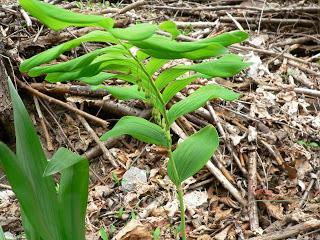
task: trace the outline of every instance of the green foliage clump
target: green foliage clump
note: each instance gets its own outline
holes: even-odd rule
[[[95,89],[104,88],[117,98],[122,100],[139,99],[152,106],[153,122],[138,117],[128,116],[121,118],[113,128],[102,136],[102,140],[126,134],[144,142],[163,146],[167,148],[169,158],[168,167],[168,175],[177,188],[177,195],[180,203],[181,217],[181,231],[182,239],[186,239],[186,234],[182,182],[200,170],[210,158],[218,146],[219,140],[217,132],[213,126],[209,125],[186,139],[172,151],[172,143],[170,128],[176,119],[203,106],[208,101],[217,97],[230,102],[238,98],[239,94],[218,85],[209,85],[201,87],[189,96],[169,107],[168,104],[177,93],[198,78],[232,77],[248,66],[239,56],[228,53],[228,46],[243,41],[248,37],[247,33],[240,31],[229,32],[214,37],[192,42],[177,41],[176,39],[180,33],[173,22],[169,21],[164,22],[159,25],[142,23],[125,28],[115,28],[113,19],[99,16],[74,13],[37,0],[19,0],[22,7],[32,15],[53,30],[60,30],[70,26],[81,27],[100,27],[104,30],[96,30],[78,38],[66,42],[43,52],[23,62],[20,67],[21,71],[27,73],[34,78],[43,74],[48,82],[80,81],[94,86]],[[67,223],[62,221],[56,224],[49,224],[49,220],[58,218],[58,210],[44,208],[35,219],[45,219],[38,229],[33,229],[39,224],[28,217],[26,227],[31,226],[32,230],[42,232],[41,239],[61,239],[62,229],[73,224],[72,219]],[[63,53],[77,47],[81,44],[88,42],[108,43],[110,46],[97,49],[69,61],[55,64],[48,64]],[[60,206],[51,203],[60,199],[53,190],[47,190],[54,186],[52,182],[45,178],[49,182],[38,186],[41,191],[49,191],[42,194],[52,198],[50,206]],[[165,64],[174,59],[186,59],[197,62],[190,65],[177,65],[161,70]],[[106,86],[102,83],[108,79],[120,79],[128,82],[127,86]],[[51,164],[47,169],[47,173],[52,174],[60,170]],[[45,161],[42,157],[42,166],[37,169],[38,179],[44,170]],[[1,145],[7,154],[6,159],[12,159],[16,157]],[[24,206],[23,211],[25,217],[28,210],[33,206]],[[171,37],[160,35],[159,30],[166,31]],[[67,169],[77,166],[74,162],[70,160],[70,165]],[[88,189],[86,184],[79,184],[78,188]],[[64,153],[58,151],[57,157],[64,158]],[[71,212],[66,211],[65,215],[71,214],[70,218],[74,217]],[[22,151],[31,151],[26,147]],[[84,239],[80,236],[72,239]],[[24,161],[23,166],[30,163]],[[10,167],[7,172],[10,177]],[[25,174],[22,170],[21,177]]]

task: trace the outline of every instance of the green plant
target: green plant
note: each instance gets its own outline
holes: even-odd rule
[[[9,182],[19,201],[24,229],[27,239],[38,240],[52,240],[85,239],[85,220],[86,204],[88,192],[88,178],[89,168],[88,161],[81,156],[75,154],[64,148],[60,148],[53,156],[51,160],[47,162],[38,137],[31,121],[21,99],[15,89],[11,81],[8,81],[13,106],[15,131],[16,135],[16,154],[13,153],[4,143],[0,142],[0,163],[3,167]],[[59,190],[57,192],[51,175],[58,172],[61,173]]]
[[[160,227],[158,227],[153,231],[152,235],[152,239],[155,240],[159,240],[161,235],[161,231]]]
[[[105,240],[109,240],[109,235],[106,231],[105,228],[101,228],[99,231],[99,233],[102,239]]]
[[[248,66],[239,56],[228,53],[226,46],[245,40],[248,36],[246,32],[238,31],[225,33],[215,37],[192,42],[183,42],[175,40],[179,32],[173,22],[167,21],[158,26],[153,24],[137,24],[124,29],[114,28],[112,19],[99,16],[78,14],[35,0],[20,0],[20,4],[32,15],[54,30],[59,30],[71,26],[91,26],[102,27],[106,31],[93,31],[83,36],[64,43],[41,53],[21,63],[20,70],[34,77],[42,75],[46,75],[45,79],[50,82],[79,81],[93,85],[97,88],[104,88],[117,98],[122,100],[137,99],[141,100],[152,106],[152,116],[153,122],[138,117],[128,116],[121,118],[113,128],[102,136],[102,140],[127,134],[141,141],[166,147],[169,159],[168,166],[168,175],[176,186],[181,213],[181,228],[182,238],[186,240],[186,234],[182,182],[200,170],[214,153],[219,143],[218,135],[214,127],[210,125],[202,129],[182,142],[172,152],[172,143],[170,128],[177,118],[195,110],[202,106],[211,99],[220,98],[229,101],[237,99],[240,95],[218,85],[209,85],[201,87],[188,97],[174,104],[169,109],[168,104],[176,94],[197,78],[230,77],[235,75]],[[64,52],[76,47],[85,42],[104,42],[112,45],[111,46],[95,50],[67,62],[48,65],[44,65],[55,59]],[[174,59],[185,59],[203,61],[195,64],[173,66],[161,71],[163,65]],[[120,87],[101,85],[104,81],[111,78],[116,78],[126,81],[128,85]],[[156,32],[160,29],[169,33],[171,37],[162,36]]]

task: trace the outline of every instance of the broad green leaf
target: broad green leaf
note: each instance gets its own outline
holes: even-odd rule
[[[108,29],[113,27],[113,20],[110,18],[106,18],[102,16],[92,15],[88,15],[77,13],[57,7],[53,5],[36,0],[19,0],[20,5],[34,17],[41,21],[45,25],[54,30],[60,30],[72,26],[84,27],[87,26],[93,26],[102,27]]]
[[[23,210],[29,222],[39,233],[43,239],[53,240],[64,238],[63,223],[60,221],[58,213],[58,203],[53,180],[51,177],[42,177],[47,162],[39,140],[33,125],[24,106],[11,81],[9,81],[9,87],[12,100],[14,115],[14,122],[16,133],[16,156],[2,145],[1,149],[0,158],[10,183],[12,185]]]
[[[168,163],[168,175],[175,185],[180,185],[183,181],[192,176],[200,170],[205,165],[219,145],[219,137],[217,132],[212,125],[208,125],[186,139],[181,143],[177,146],[176,150],[172,153],[172,157]],[[174,168],[177,172],[176,176]]]
[[[207,57],[211,57],[220,55],[226,52],[225,47],[218,43],[214,42],[204,42],[202,43],[198,41],[196,42],[178,42],[167,37],[157,35],[153,35],[153,36],[147,39],[140,41],[131,41],[130,43],[138,47],[147,54],[156,58],[163,59],[173,59],[186,58],[194,60],[203,59]]]
[[[176,24],[174,22],[170,21],[165,21],[161,23],[160,22],[159,28],[164,31],[170,33],[172,37],[172,39],[175,39],[180,33],[180,32],[177,28]]]
[[[185,114],[193,111],[199,108],[205,104],[208,100],[215,98],[221,98],[225,100],[230,101],[237,99],[240,95],[240,94],[234,92],[223,87],[216,85],[208,85],[200,88],[189,96],[173,105],[168,112],[168,117],[170,125],[171,124],[179,117]]]
[[[243,62],[242,58],[236,55],[232,54],[229,54],[222,57],[217,60],[205,62],[199,63],[201,64],[186,65],[182,65],[174,67],[174,69],[181,69],[186,70],[193,71],[207,75],[211,77],[231,77],[238,73],[242,70],[250,65],[249,63]]]
[[[160,59],[154,58],[152,57],[145,66],[146,70],[151,77],[155,72],[156,72],[165,64],[169,61],[165,59]]]
[[[94,76],[88,77],[83,77],[78,79],[78,81],[86,83],[92,85],[98,85],[111,78],[115,78],[116,74],[109,73],[103,72],[101,72]]]
[[[106,70],[113,70],[125,72],[130,72],[130,70],[135,70],[135,62],[131,59],[112,59],[110,60],[102,61],[93,63],[79,70],[67,72],[62,72],[50,73],[46,76],[45,80],[51,82],[63,82],[67,81],[78,80],[85,77],[92,77],[97,75],[103,71]],[[109,78],[111,78],[115,76],[109,73]]]
[[[89,164],[87,160],[82,158],[83,159],[69,167],[61,171],[61,178],[59,187],[58,196],[60,207],[60,213],[65,223],[66,232],[70,239],[85,240],[85,217],[87,205],[88,192],[89,172]],[[71,154],[73,154],[73,158],[77,159],[80,157],[76,154],[71,152],[65,154],[71,157]],[[60,161],[66,160],[63,155]]]
[[[119,39],[133,41],[140,41],[146,39],[150,37],[154,34],[157,29],[157,26],[152,24],[142,23],[144,24],[136,24],[132,26],[125,28],[113,28],[108,30],[113,36]]]
[[[184,88],[193,81],[198,78],[201,77],[201,74],[195,74],[197,75],[192,75],[192,76],[180,79],[178,79],[170,83],[164,90],[162,94],[163,99],[165,103],[168,103],[171,99],[173,97]]]
[[[141,141],[148,143],[164,146],[168,146],[168,144],[165,132],[161,127],[142,118],[131,116],[126,116],[121,118],[113,128],[100,137],[104,141],[111,137],[117,137],[123,135],[129,135]]]
[[[179,53],[194,51],[208,46],[208,43],[190,42],[178,42],[167,37],[158,35],[154,35],[149,38],[141,41],[130,41],[130,43],[144,51],[148,49],[167,52],[181,52]]]
[[[185,73],[189,71],[184,69],[169,68],[169,69],[162,71],[156,79],[155,84],[159,91],[160,90],[161,90],[170,83],[172,82]]]
[[[84,157],[74,153],[67,149],[63,147],[62,147],[57,150],[49,161],[47,165],[43,174],[45,176],[49,176],[61,171],[72,166],[85,159]]]
[[[133,99],[146,100],[145,95],[143,92],[138,90],[138,86],[136,85],[123,87],[119,87],[109,86],[100,85],[92,89],[95,89],[93,90],[99,89],[103,89],[107,91],[111,94],[116,98],[120,100],[129,100]]]
[[[117,38],[116,40],[110,33],[103,31],[96,30],[98,31],[93,31],[83,36],[76,39],[71,40],[57,46],[49,49],[24,61],[20,66],[20,71],[23,72],[27,72],[34,67],[38,66],[42,64],[47,63],[55,59],[60,56],[60,54],[64,53],[64,52],[76,47],[85,42],[109,42],[113,43],[117,42]]]
[[[35,67],[31,69],[28,73],[29,76],[34,77],[44,74],[52,73],[57,72],[65,72],[74,71],[75,69],[79,69],[83,67],[85,67],[93,62],[98,56],[102,54],[106,54],[110,56],[120,55],[126,53],[122,46],[118,45],[114,46],[98,49],[74,59],[65,62],[54,64]]]
[[[26,237],[27,239],[31,239],[40,240],[42,239],[38,232],[37,233],[37,228],[32,226],[25,214],[22,208],[20,207],[22,223]]]
[[[201,43],[218,43],[225,47],[233,44],[241,42],[245,40],[249,37],[248,33],[247,33],[243,31],[240,31],[236,30],[238,31],[233,31],[224,33],[211,38],[209,38],[203,39],[198,41]]]

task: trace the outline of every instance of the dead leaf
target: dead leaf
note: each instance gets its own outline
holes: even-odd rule
[[[115,240],[150,240],[152,239],[151,232],[151,227],[147,225],[142,224],[139,220],[131,220],[128,224],[117,233],[112,239]]]

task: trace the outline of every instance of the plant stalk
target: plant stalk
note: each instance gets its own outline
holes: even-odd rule
[[[165,122],[164,131],[165,129],[166,133],[168,144],[167,150],[169,155],[169,161],[172,161],[173,164],[174,174],[177,179],[179,179],[179,177],[175,162],[172,158],[172,141],[170,133],[170,126],[167,114],[165,103],[163,99],[161,94],[157,88],[152,78],[148,72],[146,70],[144,66],[131,52],[125,45],[124,46],[120,40],[120,44],[125,48],[126,48],[129,54],[137,63],[140,67],[141,69],[148,78],[152,87],[156,93],[158,98],[163,106],[162,113],[163,119],[164,117]],[[186,230],[185,211],[183,195],[183,190],[180,182],[178,185],[176,185],[178,197],[180,211],[181,225],[181,230],[182,240],[186,240]]]

